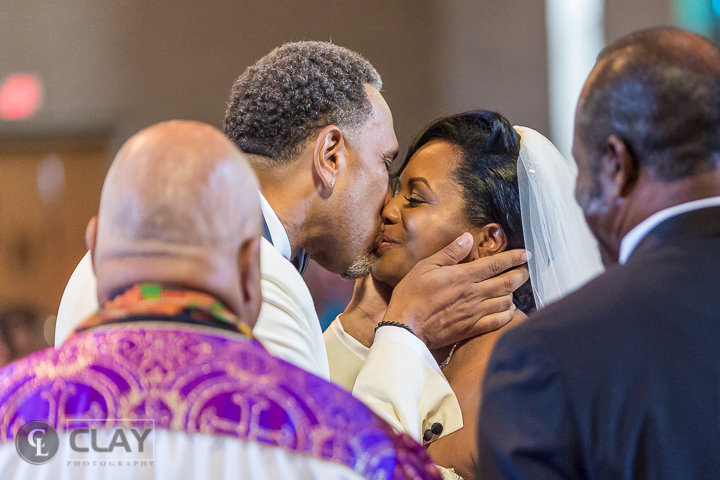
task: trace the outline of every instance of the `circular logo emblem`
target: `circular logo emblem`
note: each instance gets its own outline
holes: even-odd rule
[[[22,459],[31,464],[39,465],[51,461],[57,453],[59,449],[59,437],[56,431],[49,423],[42,421],[34,421],[26,424],[21,428],[16,437],[15,442],[17,450]]]

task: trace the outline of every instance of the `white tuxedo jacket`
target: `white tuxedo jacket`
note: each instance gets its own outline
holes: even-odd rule
[[[337,318],[323,336],[311,295],[304,281],[293,265],[263,238],[261,242],[261,281],[263,304],[253,333],[270,353],[323,378],[329,378],[350,390],[396,429],[404,431],[420,442],[424,433],[436,422],[444,426],[441,437],[462,428],[462,418],[457,400],[447,381],[424,343],[405,330],[395,327],[383,327],[378,329],[373,346],[369,350],[345,332]],[[98,308],[96,282],[88,252],[75,269],[65,289],[58,312],[55,341],[56,346],[63,342],[83,319],[95,312]]]

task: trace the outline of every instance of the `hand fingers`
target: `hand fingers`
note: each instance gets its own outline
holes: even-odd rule
[[[503,273],[497,276],[480,282],[473,286],[484,299],[488,299],[502,297],[511,294],[521,286],[526,283],[529,278],[529,272],[528,267],[524,266]]]
[[[498,329],[506,325],[512,319],[516,309],[514,305],[511,308],[505,311],[485,316],[478,320],[471,329],[468,337],[484,334]]]
[[[481,309],[482,315],[486,316],[503,313],[509,311],[514,311],[515,309],[513,302],[513,294],[509,294],[504,296],[489,299],[482,302]]]
[[[530,256],[529,252],[523,249],[514,249],[490,256],[486,257],[482,257],[474,261],[460,265],[457,269],[462,269],[464,275],[476,282],[480,282],[487,279],[494,277],[514,267],[525,264]]]
[[[469,253],[473,243],[473,239],[471,234],[466,232],[439,252],[426,259],[425,262],[438,266],[444,266],[455,265],[465,258]]]

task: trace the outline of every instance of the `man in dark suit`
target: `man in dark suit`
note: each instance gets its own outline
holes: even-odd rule
[[[644,31],[625,37],[603,51],[583,89],[576,114],[574,152],[579,170],[576,195],[608,264],[621,263],[574,294],[550,306],[508,332],[499,340],[488,367],[479,419],[478,478],[546,479],[565,478],[621,479],[720,479],[720,49],[708,40],[683,30],[664,28]]]

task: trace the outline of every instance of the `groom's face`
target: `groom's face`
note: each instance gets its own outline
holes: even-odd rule
[[[389,183],[388,168],[397,155],[398,143],[394,132],[392,115],[388,106],[381,94],[374,87],[366,86],[366,90],[373,108],[373,115],[352,139],[347,169],[347,178],[336,186],[336,193],[342,194],[343,204],[336,212],[338,223],[334,226],[338,229],[335,233],[339,240],[336,260],[344,259],[344,277],[357,278],[368,274],[371,266],[370,254],[379,242],[382,223],[380,213],[386,199]],[[343,192],[337,192],[338,186]]]

